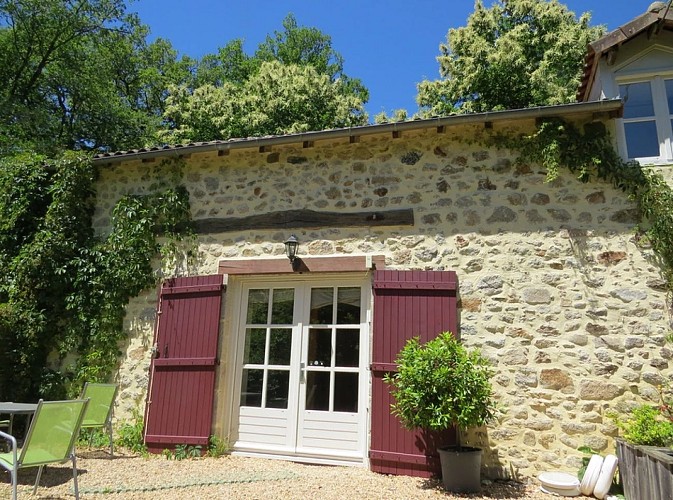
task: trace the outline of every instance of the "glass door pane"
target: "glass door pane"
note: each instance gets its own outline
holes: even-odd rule
[[[323,325],[333,323],[333,288],[311,288],[310,324],[315,325]]]
[[[336,323],[341,324],[359,324],[360,322],[361,307],[360,302],[361,291],[359,287],[351,287],[347,288],[338,288],[337,301],[337,310]]]
[[[332,354],[331,331],[330,329],[320,329],[312,328],[309,330],[308,347],[308,353],[307,366],[311,367],[315,366],[330,367],[331,365]]]
[[[329,411],[330,397],[330,372],[308,371],[306,378],[306,410],[310,410]]]
[[[344,412],[357,413],[358,409],[359,383],[359,377],[358,373],[349,373],[337,372],[335,375],[334,400],[334,412]]]
[[[360,337],[360,333],[359,329],[345,329],[341,328],[336,330],[335,366],[340,367],[358,367],[360,351],[359,347]]]

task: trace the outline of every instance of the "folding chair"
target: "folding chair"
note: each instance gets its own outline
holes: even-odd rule
[[[89,404],[82,423],[81,428],[84,429],[105,428],[109,436],[110,452],[113,457],[113,443],[112,424],[113,406],[116,396],[118,388],[117,384],[111,384],[91,383],[87,382],[85,384],[81,398],[90,400]],[[90,441],[90,446],[93,438],[93,434],[91,434]]]
[[[39,467],[33,493],[36,493],[44,466],[48,464],[72,461],[75,499],[79,499],[76,462],[74,448],[87,404],[88,400],[53,401],[47,402],[40,400],[21,449],[18,449],[15,437],[0,431],[0,436],[11,444],[11,451],[7,453],[0,453],[0,466],[10,472],[12,487],[12,500],[17,500],[18,470],[22,468]]]

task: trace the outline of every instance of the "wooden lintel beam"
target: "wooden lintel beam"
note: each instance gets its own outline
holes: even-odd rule
[[[303,257],[299,255],[294,269],[288,258],[284,257],[261,259],[224,259],[219,262],[218,273],[228,275],[273,274],[287,274],[313,272],[361,272],[376,269],[380,270],[385,269],[385,255],[376,255],[316,257]]]
[[[342,212],[320,212],[304,209],[266,213],[237,218],[213,218],[197,220],[193,222],[196,233],[201,234],[208,234],[240,231],[274,229],[296,229],[349,227],[414,226],[414,218],[413,209],[403,209],[374,212],[358,212],[354,213]]]

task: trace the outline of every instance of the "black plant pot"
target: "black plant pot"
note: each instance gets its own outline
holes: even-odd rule
[[[481,491],[481,470],[482,450],[478,448],[450,446],[438,449],[442,471],[442,477],[444,488],[448,491],[458,493],[475,493]]]

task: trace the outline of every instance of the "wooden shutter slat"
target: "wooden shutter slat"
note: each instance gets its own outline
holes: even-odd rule
[[[397,365],[394,363],[372,363],[371,366],[371,370],[374,371],[389,372],[393,371],[397,371]]]
[[[206,292],[218,292],[223,289],[223,283],[218,283],[216,284],[206,285],[184,286],[169,286],[163,287],[161,291],[162,295],[181,294],[188,294]]]
[[[414,290],[426,289],[431,290],[453,290],[457,289],[457,283],[451,282],[383,282],[374,285],[374,289],[380,290],[385,289]]]
[[[199,366],[208,367],[215,365],[217,362],[217,358],[213,357],[206,358],[189,358],[167,359],[154,359],[154,367],[188,366],[197,367]]]

